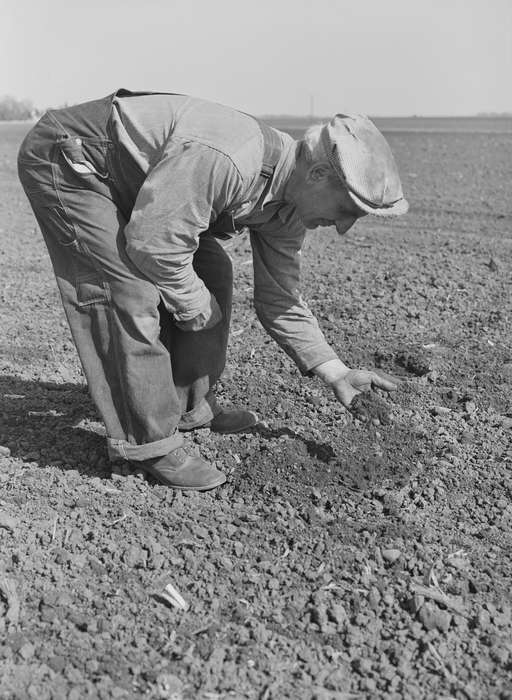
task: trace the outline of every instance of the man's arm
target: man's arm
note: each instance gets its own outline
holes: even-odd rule
[[[283,223],[277,215],[270,222],[251,232],[253,253],[255,288],[255,307],[260,320],[267,331],[290,356],[304,374],[311,373],[318,377],[331,387],[338,401],[348,408],[356,394],[375,388],[391,391],[397,388],[395,382],[370,370],[355,370],[345,365],[327,342],[315,318],[301,298],[299,293],[301,250],[305,235],[305,229],[293,214]]]
[[[303,374],[307,374],[317,366],[327,361],[337,359],[336,353],[327,342],[313,314],[301,298],[299,289],[300,281],[301,251],[306,230],[292,212],[283,222],[277,212],[269,222],[251,228],[251,242],[253,253],[254,279],[254,306],[259,319],[265,329],[269,334],[292,359]]]
[[[220,309],[202,281],[196,274],[192,266],[193,256],[198,246],[200,233],[205,231],[222,210],[236,199],[242,185],[239,173],[227,156],[199,142],[171,137],[159,161],[149,173],[138,194],[130,220],[125,229],[127,254],[136,266],[158,287],[164,304],[184,330],[197,330],[211,326],[220,319]]]

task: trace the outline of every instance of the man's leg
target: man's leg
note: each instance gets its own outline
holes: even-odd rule
[[[159,294],[157,288],[135,268],[124,252],[124,220],[102,183],[91,180],[89,188],[78,187],[75,176],[67,172],[56,163],[42,158],[25,160],[20,156],[20,176],[48,247],[66,314],[92,396],[106,426],[110,457],[135,461],[166,483],[181,488],[210,488],[224,482],[224,476],[201,459],[177,454],[182,440],[176,428],[181,416],[181,404],[174,386],[170,354],[160,340]]]
[[[169,353],[160,341],[159,295],[157,289],[123,259],[121,240],[124,222],[112,202],[93,192],[84,190],[72,209],[72,222],[78,233],[77,237],[64,244],[55,238],[64,214],[53,206],[46,207],[39,202],[33,202],[34,210],[50,254],[65,311],[91,393],[106,426],[110,456],[138,460],[164,455],[181,443],[175,432],[181,413],[180,403],[175,390]],[[65,209],[70,210],[69,197]]]
[[[197,427],[208,426],[219,432],[236,432],[250,427],[257,422],[257,416],[253,412],[243,410],[223,411],[216,401],[214,393],[214,387],[225,367],[231,315],[233,278],[231,259],[216,239],[210,234],[203,234],[200,239],[198,248],[194,255],[193,265],[195,271],[215,297],[222,311],[223,319],[214,327],[207,330],[192,332],[183,332],[172,322],[172,318],[162,308],[162,340],[171,354],[175,386],[181,405],[182,416],[179,425],[180,430],[190,430]]]
[[[162,332],[161,339],[171,354],[175,385],[181,408],[181,428],[188,429],[207,424],[219,410],[214,402],[213,389],[225,366],[231,311],[233,277],[231,260],[217,241],[211,235],[202,235],[193,262],[194,269],[218,302],[223,314],[222,320],[214,327],[208,330],[184,332],[173,323],[172,318],[166,311],[162,309]]]

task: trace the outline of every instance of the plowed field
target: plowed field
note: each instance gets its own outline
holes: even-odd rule
[[[340,357],[351,366],[379,367],[402,378],[398,392],[384,398],[394,419],[387,425],[368,425],[345,413],[319,381],[303,377],[258,325],[251,303],[252,270],[247,239],[229,248],[235,264],[235,294],[229,362],[217,394],[224,405],[244,405],[259,412],[263,422],[249,433],[221,437],[199,429],[187,441],[229,474],[226,485],[208,494],[178,493],[108,463],[101,426],[87,392],[61,307],[44,245],[15,174],[15,153],[27,125],[1,124],[0,129],[0,254],[2,299],[0,353],[0,697],[8,699],[157,698],[170,700],[407,698],[512,699],[512,134],[503,132],[392,131],[387,135],[398,161],[411,212],[396,222],[383,224],[366,217],[343,240],[327,229],[311,233],[304,256],[303,293]],[[168,606],[159,595],[169,582],[184,596],[188,610]]]

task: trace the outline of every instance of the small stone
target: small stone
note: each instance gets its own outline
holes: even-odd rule
[[[19,649],[19,653],[22,658],[26,660],[30,659],[34,654],[35,649],[34,647],[31,643],[27,642]]]
[[[0,445],[0,457],[10,457],[11,453],[10,449],[8,447]]]
[[[424,633],[423,630],[422,625],[418,622],[416,621],[411,624],[410,629],[410,635],[416,639],[421,639]]]
[[[169,673],[162,673],[158,675],[156,682],[159,693],[161,698],[176,698],[176,700],[181,697],[181,695],[183,688],[183,683],[176,675]]]
[[[380,592],[378,590],[374,585],[370,591],[368,598],[369,606],[374,610],[378,610],[381,598]]]
[[[499,611],[496,611],[496,614],[494,616],[494,622],[499,626],[509,626],[512,622],[512,611],[510,607],[503,605]]]
[[[419,611],[418,616],[425,627],[428,631],[436,629],[442,631],[446,631],[449,627],[451,622],[452,616],[451,614],[436,607],[433,603],[428,602],[423,605]]]
[[[484,631],[491,627],[491,618],[489,613],[486,609],[481,608],[478,613],[477,620],[479,627]]]
[[[372,664],[370,660],[366,658],[357,658],[352,661],[352,668],[363,676],[365,676],[371,672],[372,668]]]
[[[57,673],[61,673],[64,669],[66,664],[66,660],[63,656],[57,655],[50,658],[47,663],[50,668]]]
[[[432,414],[442,416],[440,415],[445,415],[451,413],[451,409],[447,407],[443,406],[434,406],[431,410]]]
[[[504,666],[508,663],[510,655],[509,650],[503,646],[499,644],[495,644],[491,649],[490,654],[492,659],[496,662]]]
[[[383,602],[388,606],[390,606],[394,604],[395,598],[392,592],[388,591],[384,594],[383,598]]]
[[[502,376],[507,379],[511,379],[512,381],[512,362],[505,362],[502,367]]]
[[[220,560],[223,567],[229,571],[233,571],[234,565],[232,561],[229,557],[225,556],[222,556]]]
[[[131,568],[135,568],[144,567],[146,561],[147,553],[139,546],[134,544],[128,547],[123,554],[123,560],[125,564]]]
[[[342,626],[346,624],[348,620],[348,616],[346,611],[343,605],[339,604],[332,604],[329,608],[327,612],[328,617],[334,622],[336,622],[338,626]]]
[[[40,607],[40,617],[43,622],[51,623],[57,616],[57,612],[55,608],[47,605],[41,604]]]
[[[448,565],[458,570],[463,570],[469,568],[469,562],[467,558],[461,557],[453,557],[448,560]]]
[[[368,693],[372,693],[372,698],[377,689],[377,684],[375,679],[370,677],[366,677],[363,682],[364,687],[365,685],[365,689]]]
[[[22,633],[17,632],[10,635],[6,638],[7,645],[9,645],[13,652],[19,651],[27,641],[25,637],[24,637]]]
[[[401,556],[401,551],[397,549],[385,549],[381,551],[383,559],[387,562],[392,564],[396,562]]]

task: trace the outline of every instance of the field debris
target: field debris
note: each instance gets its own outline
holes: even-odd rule
[[[105,522],[105,527],[112,527],[126,520],[129,516],[127,513],[123,513],[123,515],[109,522]]]
[[[188,611],[189,607],[188,603],[182,596],[179,592],[173,585],[169,583],[165,586],[164,590],[157,594],[158,598],[162,599],[167,602],[171,606],[184,611]]]
[[[447,595],[441,589],[426,586],[413,582],[411,585],[411,590],[416,594],[420,596],[434,601],[441,604],[462,616],[467,616],[465,608],[461,601]]]

